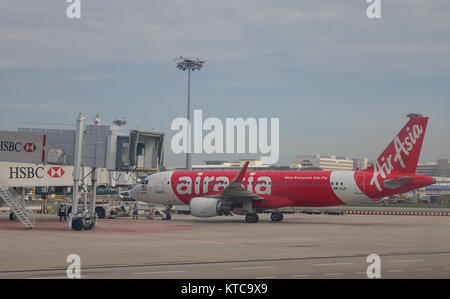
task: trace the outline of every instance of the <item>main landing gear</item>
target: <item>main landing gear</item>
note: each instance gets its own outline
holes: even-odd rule
[[[255,213],[248,213],[245,218],[245,221],[248,223],[255,223],[259,221],[259,218],[257,214]],[[274,222],[281,222],[283,219],[283,213],[277,211],[271,213],[271,220]]]
[[[271,215],[271,220],[274,222],[281,222],[283,219],[283,213],[279,212],[272,212]]]
[[[255,213],[250,213],[246,215],[245,219],[247,223],[254,223],[258,222],[259,218],[257,214]]]

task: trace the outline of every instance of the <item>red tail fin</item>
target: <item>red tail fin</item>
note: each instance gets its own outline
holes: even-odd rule
[[[368,169],[373,167],[375,172],[382,173],[387,175],[393,173],[406,173],[415,174],[421,150],[426,129],[428,121],[428,117],[413,117],[408,122],[380,156]]]

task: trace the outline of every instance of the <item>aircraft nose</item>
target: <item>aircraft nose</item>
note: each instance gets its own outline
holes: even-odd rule
[[[131,189],[130,194],[131,198],[136,199],[137,199],[138,191],[137,193],[138,187],[138,185],[135,186]]]

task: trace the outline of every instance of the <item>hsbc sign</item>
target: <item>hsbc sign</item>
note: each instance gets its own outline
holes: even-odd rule
[[[19,152],[21,151],[22,145],[20,142],[2,141],[0,141],[0,151],[4,151],[13,152],[11,151]]]
[[[46,135],[38,133],[16,132],[0,131],[0,161],[34,163],[40,163],[45,162],[46,158],[45,153],[46,139]]]
[[[23,179],[42,178],[46,175],[52,178],[60,178],[66,173],[62,167],[52,167],[45,171],[45,166],[28,166],[24,167],[10,166],[9,169],[9,179]]]
[[[22,142],[2,141],[0,141],[0,151],[9,152],[21,152],[22,150],[26,152],[30,152],[31,153],[36,151],[37,147],[34,143],[30,142],[28,142],[23,145],[22,146]]]
[[[0,162],[0,176],[7,182],[9,186],[14,187],[57,186],[73,186],[73,166],[59,166],[52,164],[19,163],[9,162]],[[110,173],[105,169],[98,169],[98,175],[97,179],[98,184],[110,184],[111,181],[125,185],[133,185],[135,181],[135,177],[131,176],[127,173],[115,173],[112,178],[109,177]],[[92,168],[86,167],[85,170],[86,175],[85,182],[89,186],[91,182],[91,178],[89,174]]]
[[[50,186],[69,186],[73,185],[73,166],[62,166],[28,163],[22,163],[0,162],[0,175],[7,181],[9,186],[14,187]]]

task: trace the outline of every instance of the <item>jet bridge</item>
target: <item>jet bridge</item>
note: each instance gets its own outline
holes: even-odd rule
[[[154,171],[158,170],[162,167],[164,158],[164,138],[165,134],[161,132],[151,131],[142,131],[134,130],[130,132],[129,141],[129,149],[131,149],[129,153],[129,161],[136,171]]]
[[[125,134],[120,130],[125,121],[115,121],[113,126],[102,124],[98,115],[94,120],[94,124],[83,126],[85,118],[81,114],[77,117],[76,130],[39,128],[19,128],[17,132],[0,131],[0,161],[11,162],[21,162],[73,166],[73,190],[72,209],[74,213],[72,220],[72,228],[78,230],[83,229],[91,229],[95,223],[95,188],[97,184],[97,168],[105,168],[110,171],[156,171],[160,169],[164,160],[164,139],[165,133],[154,131],[131,130],[130,134]],[[92,194],[91,205],[88,213],[78,212],[77,208],[80,179],[80,170],[82,166],[92,168],[91,181]]]

